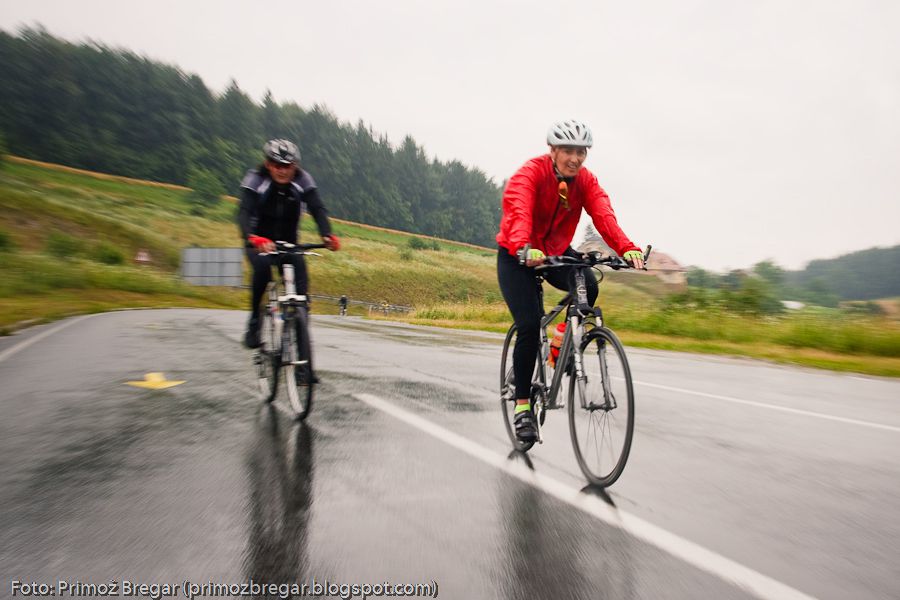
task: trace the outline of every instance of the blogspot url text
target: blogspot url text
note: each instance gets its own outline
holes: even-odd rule
[[[251,580],[237,583],[207,582],[200,583],[187,580],[173,583],[147,583],[124,579],[99,583],[64,580],[48,583],[41,583],[14,579],[10,581],[11,597],[32,598],[43,597],[78,598],[97,598],[116,597],[161,600],[169,598],[185,598],[189,600],[200,598],[223,598],[268,596],[283,599],[302,597],[338,597],[344,600],[389,597],[438,597],[438,584],[435,580],[425,583],[344,583],[313,579],[307,582],[283,583],[270,583]]]

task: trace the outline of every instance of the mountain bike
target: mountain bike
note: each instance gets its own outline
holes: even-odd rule
[[[295,420],[304,420],[312,408],[315,379],[312,368],[312,355],[308,321],[309,301],[306,295],[297,294],[294,267],[285,257],[293,255],[322,256],[309,250],[325,248],[327,244],[293,244],[276,240],[276,251],[267,254],[277,255],[275,262],[281,275],[281,281],[274,277],[267,289],[267,304],[261,312],[260,335],[260,346],[254,356],[260,395],[264,402],[273,402],[277,396],[279,380],[283,380],[286,393]]]
[[[574,268],[575,287],[541,320],[539,352],[531,385],[530,397],[537,430],[537,443],[543,443],[542,428],[549,411],[564,408],[567,403],[560,401],[564,376],[568,378],[568,417],[571,440],[580,469],[591,484],[601,487],[612,485],[622,473],[631,449],[634,425],[634,396],[630,369],[623,346],[613,331],[603,325],[602,309],[589,306],[585,281],[585,270],[604,265],[616,270],[633,267],[621,257],[604,257],[597,253],[588,253],[579,258],[568,256],[551,256],[534,269],[538,272],[536,280],[540,301],[543,307],[542,270],[565,267]],[[516,450],[527,452],[535,442],[522,443],[515,437],[514,412],[516,403],[513,358],[517,329],[513,324],[506,335],[501,363],[501,407],[507,432]],[[566,328],[555,363],[551,359],[547,328],[559,315],[565,313]],[[603,272],[598,270],[598,284],[603,281]],[[645,261],[652,249],[649,245],[645,255]]]

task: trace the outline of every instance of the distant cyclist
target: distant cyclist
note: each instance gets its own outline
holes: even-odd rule
[[[540,323],[543,313],[536,286],[534,267],[541,264],[546,255],[580,256],[570,246],[583,208],[592,219],[596,229],[610,247],[638,268],[643,268],[643,256],[638,246],[631,242],[619,226],[607,195],[592,172],[582,166],[593,143],[591,129],[579,121],[569,120],[553,124],[546,135],[550,153],[529,160],[509,180],[503,194],[500,230],[496,238],[498,245],[498,277],[500,288],[517,327],[517,339],[513,354],[513,364],[516,393],[515,428],[518,439],[523,442],[534,442],[537,435],[530,401],[532,376],[540,340]],[[556,288],[569,291],[574,284],[573,268],[558,268],[543,273],[545,279]],[[587,270],[587,298],[592,306],[598,296],[598,285],[593,273]]]
[[[260,346],[259,323],[260,303],[270,279],[274,256],[263,254],[275,250],[274,240],[298,244],[298,226],[303,205],[313,217],[322,239],[330,250],[337,251],[340,246],[339,238],[332,234],[326,210],[319,196],[317,186],[310,174],[299,167],[300,153],[294,142],[282,139],[272,139],[264,145],[264,164],[248,171],[241,183],[241,199],[238,219],[240,231],[253,272],[251,299],[251,312],[243,343],[249,348],[256,348]],[[297,294],[306,294],[309,289],[304,257],[295,255],[290,257],[295,269]]]
[[[339,298],[340,315],[343,316],[347,314],[348,299],[346,295],[341,295],[340,300]]]

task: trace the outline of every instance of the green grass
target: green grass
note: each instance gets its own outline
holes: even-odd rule
[[[0,332],[8,332],[24,321],[39,321],[84,312],[136,306],[212,306],[244,309],[248,291],[203,288],[182,284],[177,274],[181,249],[188,246],[238,247],[234,199],[225,199],[202,217],[193,214],[189,190],[12,161],[0,173]],[[774,318],[756,318],[720,311],[674,310],[664,302],[671,289],[654,278],[624,273],[608,273],[601,287],[600,301],[607,322],[627,343],[639,346],[718,354],[735,354],[832,369],[900,376],[900,323],[895,303],[880,301],[887,309],[882,317],[831,309],[811,309]],[[312,293],[415,306],[416,310],[404,319],[413,323],[504,332],[511,320],[496,283],[496,251],[335,220],[333,228],[342,240],[342,251],[308,259]],[[131,260],[139,249],[149,250],[154,260],[152,266],[136,267]],[[307,217],[301,224],[304,239],[315,239],[315,224]],[[557,302],[563,293],[547,288],[547,305]],[[320,303],[316,310],[331,311]]]
[[[238,247],[239,241],[234,216],[236,209],[235,199],[223,200],[219,208],[228,218],[207,219],[192,215],[189,191],[63,170],[27,163],[12,162],[0,174],[0,233],[4,251],[11,257],[0,266],[0,300],[11,306],[9,299],[56,290],[70,290],[74,297],[88,289],[118,290],[149,295],[176,295],[194,303],[212,291],[181,284],[176,276],[182,247],[190,246]],[[426,249],[414,250],[409,247],[410,235],[335,220],[333,228],[343,241],[342,251],[309,260],[313,293],[338,296],[345,293],[356,299],[416,305],[422,301],[496,301],[499,297],[492,269],[493,251],[445,241],[439,242],[442,252],[435,251],[430,240]],[[140,248],[148,250],[154,259],[152,267],[134,268],[130,262]],[[14,311],[0,309],[0,326],[11,327],[20,317],[21,305]],[[315,238],[315,224],[307,217],[301,227],[305,239]],[[408,261],[401,260],[400,251],[410,252]]]
[[[759,318],[723,313],[693,311],[670,312],[654,302],[641,304],[608,301],[603,303],[605,324],[617,331],[668,337],[674,339],[691,340],[696,349],[706,342],[724,343],[731,351],[742,345],[748,346],[761,344],[791,348],[804,348],[844,355],[873,356],[900,359],[900,323],[888,318],[833,316],[810,313],[791,314],[775,318]],[[468,323],[477,324],[479,328],[501,331],[508,327],[511,319],[504,303],[489,304],[437,304],[417,310],[411,318],[419,322],[435,321],[462,326]]]
[[[641,311],[629,307],[607,315],[607,323],[615,329],[691,338],[698,340],[714,340],[742,344],[766,343],[797,348],[811,348],[839,353],[893,357],[900,357],[900,328],[896,320],[880,317],[851,316],[837,311],[832,314],[823,314],[812,311],[793,313],[777,317],[752,317],[717,311],[671,311],[659,307]]]
[[[411,248],[407,240],[417,238],[432,240],[429,238],[423,238],[423,236],[388,230],[381,228],[363,225],[340,220],[333,220],[332,225],[335,234],[342,237],[350,237],[354,239],[379,243],[400,249],[405,248],[413,250],[423,249]],[[441,240],[437,242],[441,250],[453,254],[461,253],[484,257],[495,257],[495,250],[445,240]],[[301,231],[315,233],[315,224],[307,218],[301,225]],[[422,250],[434,251],[433,244],[429,240],[428,244],[433,247]]]

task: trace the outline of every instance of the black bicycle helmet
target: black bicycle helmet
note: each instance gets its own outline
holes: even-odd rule
[[[282,164],[294,164],[298,163],[300,159],[300,155],[298,147],[291,141],[283,139],[272,139],[265,144],[264,151],[265,157],[269,160]]]

